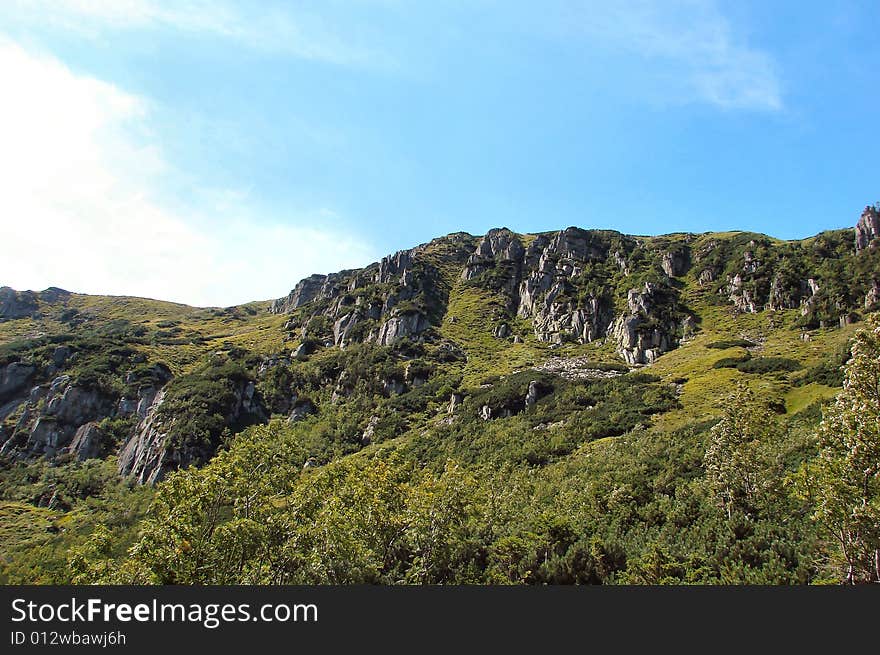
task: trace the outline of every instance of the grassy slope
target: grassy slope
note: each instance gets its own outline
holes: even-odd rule
[[[232,347],[240,347],[261,354],[277,353],[285,349],[283,326],[287,317],[268,314],[268,302],[254,302],[228,311],[217,308],[196,308],[180,304],[141,298],[72,294],[65,304],[40,304],[41,318],[0,322],[0,344],[70,331],[70,326],[59,320],[65,311],[75,310],[86,322],[106,323],[114,321],[125,321],[148,330],[148,335],[163,331],[168,334],[168,338],[152,340],[149,344],[137,344],[136,348],[146,354],[150,360],[165,361],[175,374],[188,372],[208,353]]]
[[[719,402],[737,381],[745,381],[766,397],[783,402],[789,411],[799,411],[815,400],[829,398],[836,390],[816,383],[796,388],[789,382],[792,374],[776,373],[760,375],[740,373],[734,369],[714,369],[713,364],[720,359],[744,354],[744,348],[721,350],[707,348],[707,343],[739,336],[760,344],[751,350],[754,356],[779,356],[799,360],[805,367],[815,364],[845,342],[856,328],[813,330],[810,341],[803,341],[794,325],[798,310],[736,315],[728,304],[719,305],[697,282],[695,269],[683,277],[683,301],[701,318],[699,334],[679,348],[661,357],[649,370],[669,382],[685,380],[680,391],[683,408],[657,418],[657,428],[670,429],[687,422],[716,416]],[[70,330],[58,319],[63,309],[73,309],[85,317],[102,321],[125,320],[153,331],[171,329],[173,338],[136,346],[152,359],[166,361],[176,375],[188,371],[209,353],[237,346],[261,354],[281,353],[292,348],[282,327],[287,317],[268,314],[268,302],[256,302],[230,310],[200,308],[149,299],[72,294],[65,307],[41,305],[42,318],[0,322],[0,343]],[[460,265],[447,263],[442,245],[431,244],[426,251],[438,265],[449,296],[448,311],[440,327],[440,335],[459,344],[468,355],[463,382],[465,387],[477,386],[490,376],[504,375],[533,366],[552,356],[569,357],[587,355],[598,361],[619,361],[610,339],[587,344],[567,344],[556,350],[536,340],[527,321],[516,320],[511,326],[513,333],[523,337],[523,344],[495,338],[492,332],[497,323],[494,312],[503,302],[500,296],[460,281]],[[709,239],[719,240],[741,237],[741,232],[702,234],[691,245],[695,249]],[[650,239],[664,244],[674,235]],[[527,243],[535,235],[522,235]]]
[[[797,413],[813,403],[833,396],[839,390],[816,383],[798,387],[792,384],[798,373],[745,374],[733,369],[712,368],[719,359],[745,354],[745,348],[715,349],[706,346],[721,339],[744,338],[759,344],[751,350],[753,356],[775,356],[796,359],[806,368],[820,362],[846,342],[858,326],[811,331],[811,339],[805,342],[795,324],[798,310],[736,315],[728,304],[720,304],[698,285],[694,271],[681,278],[684,302],[701,319],[697,336],[644,369],[668,382],[680,384],[681,408],[654,417],[650,430],[667,432],[696,421],[718,416],[721,402],[739,381],[749,384],[763,397],[783,404],[789,414]],[[150,334],[165,330],[173,333],[171,338],[137,345],[152,360],[164,360],[177,375],[189,371],[210,353],[236,346],[265,355],[288,351],[296,343],[287,341],[283,326],[288,317],[268,314],[266,301],[231,309],[199,308],[147,299],[72,294],[65,306],[41,306],[42,318],[0,322],[0,343],[67,331],[71,328],[59,319],[65,307],[100,323],[121,320],[146,327]],[[515,321],[510,328],[525,341],[520,344],[495,338],[492,333],[497,321],[492,310],[502,302],[499,297],[461,281],[459,265],[443,265],[442,251],[436,259],[449,294],[448,312],[440,326],[440,335],[459,344],[468,354],[468,362],[449,366],[463,366],[463,387],[472,389],[491,376],[506,375],[538,364],[550,357],[587,355],[598,361],[620,361],[609,339],[583,345],[567,344],[556,350],[536,340],[527,321]],[[17,501],[0,503],[0,552],[52,549],[61,543],[57,531],[87,534],[95,519],[77,512],[61,513]],[[540,477],[556,482],[615,445],[614,436],[589,443],[564,460],[547,467]],[[393,449],[394,443],[387,442],[371,445],[355,457]],[[394,441],[400,443],[433,424],[435,416]],[[695,248],[706,239],[734,238],[740,233],[702,235],[692,244]],[[330,354],[322,351],[315,359]]]

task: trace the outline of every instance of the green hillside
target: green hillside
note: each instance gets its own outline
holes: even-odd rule
[[[495,583],[776,584],[839,582],[849,567],[816,511],[828,445],[819,424],[841,392],[854,338],[868,339],[880,299],[880,247],[856,248],[852,230],[831,231],[797,243],[741,232],[643,237],[572,228],[556,233],[520,236],[501,229],[482,237],[454,233],[359,270],[305,279],[286,298],[227,308],[199,308],[136,298],[3,291],[0,315],[0,583]],[[870,353],[856,360],[863,369],[872,362]]]

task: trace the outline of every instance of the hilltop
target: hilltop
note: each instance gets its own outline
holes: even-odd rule
[[[143,514],[159,483],[187,466],[205,467],[205,477],[246,444],[272,438],[259,452],[296,442],[284,455],[292,479],[370,461],[388,466],[401,461],[437,475],[451,462],[475,476],[506,470],[512,480],[529,471],[541,489],[528,502],[528,534],[544,535],[534,520],[547,510],[546,499],[609,479],[609,464],[632,466],[650,449],[650,461],[668,468],[672,487],[702,473],[695,458],[707,431],[724,411],[723,399],[740,387],[752,390],[764,410],[789,429],[783,457],[792,467],[811,451],[807,435],[818,421],[822,404],[839,392],[850,339],[867,315],[880,308],[880,221],[876,207],[867,207],[853,229],[828,231],[805,240],[787,241],[745,232],[637,236],[571,227],[555,232],[521,235],[501,227],[479,237],[458,232],[388,256],[365,268],[305,278],[284,298],[225,308],[199,308],[147,299],[84,295],[53,288],[38,293],[0,288],[0,510],[7,581],[62,579],[68,550],[106,528],[117,560],[141,536]],[[625,530],[615,543],[633,559],[647,556],[646,546]],[[817,576],[800,555],[792,554],[778,576]],[[657,495],[636,502],[637,514],[657,501]],[[628,570],[624,563],[608,573],[608,581]],[[31,560],[38,551],[47,557],[45,566]],[[614,484],[596,497],[618,493]]]

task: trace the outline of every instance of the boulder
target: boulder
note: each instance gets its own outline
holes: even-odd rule
[[[316,413],[316,409],[313,403],[308,399],[298,399],[293,402],[293,407],[288,418],[288,423],[295,423],[304,420],[309,416]]]
[[[307,358],[311,351],[310,342],[303,342],[293,351],[291,353],[291,358],[298,361],[303,361]]]
[[[493,337],[500,339],[505,339],[510,336],[511,331],[509,325],[506,323],[500,323],[494,328],[493,333]]]
[[[450,415],[454,414],[457,409],[463,401],[463,395],[459,393],[451,393],[450,400],[448,405],[447,412]]]
[[[374,415],[369,420],[367,425],[360,438],[360,442],[362,446],[367,446],[372,443],[375,433],[375,429],[379,422],[379,417]]]
[[[538,401],[539,393],[538,382],[534,380],[529,382],[527,393],[525,397],[524,404],[526,409],[531,407]]]

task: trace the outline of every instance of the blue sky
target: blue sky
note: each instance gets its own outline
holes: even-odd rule
[[[55,285],[83,292],[142,295],[190,303],[223,305],[284,295],[304,275],[366,265],[385,254],[457,230],[480,234],[497,225],[530,232],[580,225],[640,234],[746,229],[792,239],[855,223],[862,206],[880,199],[877,117],[880,6],[875,2],[578,1],[326,0],[319,2],[168,0],[4,0],[0,5],[0,76],[5,88],[0,117],[0,178],[6,181],[3,237],[0,284],[37,289]]]

